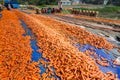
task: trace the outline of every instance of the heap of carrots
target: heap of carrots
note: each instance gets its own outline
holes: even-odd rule
[[[101,22],[108,23],[116,24],[120,25],[120,21],[118,20],[113,20],[101,18],[97,18],[85,16],[75,16],[75,18],[79,18],[88,20],[93,21]]]
[[[14,11],[18,17],[25,21],[29,28],[31,28],[37,37],[38,44],[37,45],[42,49],[43,57],[44,57],[50,60],[50,62],[43,62],[40,60],[39,62],[44,64],[46,66],[48,63],[49,67],[51,67],[53,66],[55,69],[56,73],[61,79],[62,80],[102,80],[100,79],[107,80],[117,80],[117,76],[111,72],[106,73],[106,74],[101,71],[97,66],[94,60],[85,54],[81,52],[76,48],[73,46],[72,41],[67,37],[74,37],[76,41],[78,41],[84,44],[85,43],[89,43],[92,45],[94,45],[99,48],[111,49],[114,46],[108,42],[103,38],[92,34],[83,29],[74,27],[69,25],[55,20],[48,17],[34,15],[30,15],[23,13],[19,11],[14,10]],[[49,72],[50,71],[48,75],[53,75],[52,72],[53,71],[49,68]],[[88,38],[85,38],[86,37]],[[91,40],[92,39],[94,40]],[[104,44],[106,45],[103,45]]]
[[[18,18],[14,13],[10,11],[4,10],[2,13],[3,16],[2,17],[0,20],[0,80],[38,80],[38,78],[40,78],[39,72],[40,72],[39,68],[37,68],[35,67],[39,64],[35,62],[33,62],[31,61],[31,57],[32,51],[30,44],[30,37],[28,36],[22,36],[24,33],[25,35],[25,33],[22,27]]]

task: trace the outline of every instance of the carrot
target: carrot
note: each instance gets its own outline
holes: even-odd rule
[[[2,13],[3,17],[0,20],[0,50],[0,74],[1,72],[0,77],[4,80],[14,79],[21,80],[25,80],[25,77],[30,76],[32,73],[33,77],[35,74],[33,73],[38,73],[39,75],[39,70],[36,69],[36,64],[32,63],[28,63],[31,61],[31,57],[32,51],[30,44],[30,37],[21,36],[26,33],[25,32],[21,25],[21,24],[18,17],[14,12],[6,10],[3,10]],[[8,77],[9,75],[9,79]]]

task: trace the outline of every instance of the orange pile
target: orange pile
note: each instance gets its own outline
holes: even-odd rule
[[[4,10],[2,13],[3,16],[0,20],[0,80],[38,80],[39,77],[40,79],[39,71],[40,73],[39,68],[36,68],[36,64],[37,66],[38,64],[39,63],[31,62],[31,58],[32,50],[30,44],[30,37],[28,36],[23,36],[21,35],[25,33],[22,27],[18,18],[14,13],[10,11]]]
[[[79,18],[88,20],[93,21],[102,22],[106,23],[119,24],[120,26],[120,21],[118,20],[113,20],[101,18],[97,18],[85,16],[75,16],[75,18]]]
[[[77,34],[80,37],[79,31],[76,35],[75,33],[76,30],[77,31],[83,30],[83,31],[80,32],[82,35],[82,33],[85,34],[81,36],[85,37],[86,33],[89,35],[93,35],[91,36],[98,39],[95,40],[103,40],[97,44],[99,48],[100,43],[101,44],[106,43],[106,45],[111,46],[107,48],[107,47],[102,45],[100,46],[107,49],[111,49],[113,47],[111,47],[112,45],[104,39],[90,33],[89,33],[86,31],[85,30],[76,28],[66,24],[62,23],[58,21],[53,20],[53,19],[41,16],[32,15],[28,15],[24,13],[17,11],[14,10],[14,11],[21,19],[25,21],[29,28],[31,28],[33,32],[34,32],[37,37],[38,45],[42,50],[43,56],[44,57],[50,60],[50,62],[42,62],[44,65],[49,64],[49,66],[54,66],[55,70],[56,70],[56,74],[62,79],[60,80],[102,80],[100,79],[107,80],[117,80],[117,76],[114,74],[110,72],[106,73],[107,74],[102,73],[98,67],[97,66],[94,60],[92,59],[88,56],[81,52],[71,44],[71,41],[67,38],[66,37],[67,35],[76,37]],[[51,75],[53,75],[52,72]],[[50,68],[49,70],[51,71]],[[61,29],[60,27],[61,25]],[[64,28],[65,26],[65,30]],[[74,32],[74,28],[75,30]],[[64,30],[66,31],[63,31]],[[41,63],[41,60],[40,61]]]

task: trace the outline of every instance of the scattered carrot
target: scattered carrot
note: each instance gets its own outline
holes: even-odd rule
[[[120,66],[120,62],[119,64],[116,60],[112,60],[114,65],[116,65]]]
[[[107,67],[110,65],[108,64],[110,63],[101,61],[98,59],[96,59],[96,61],[99,65]]]

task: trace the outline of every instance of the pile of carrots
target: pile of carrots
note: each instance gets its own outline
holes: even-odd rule
[[[39,68],[37,68],[35,67],[39,64],[35,62],[32,62],[31,58],[32,50],[30,44],[30,37],[28,36],[22,36],[24,33],[25,35],[25,33],[21,25],[18,17],[14,13],[10,11],[4,10],[2,13],[3,16],[2,17],[0,20],[0,80],[38,80],[39,76],[40,78],[39,72],[40,72]]]
[[[79,18],[88,20],[93,21],[101,22],[108,23],[116,24],[120,25],[120,21],[118,20],[113,20],[101,18],[97,18],[85,16],[75,16],[75,18]]]
[[[15,12],[17,16],[21,19],[27,24],[29,28],[31,28],[34,33],[37,37],[36,38],[38,42],[38,44],[37,45],[42,49],[43,57],[50,60],[50,62],[44,62],[40,60],[39,62],[44,64],[44,66],[49,65],[49,67],[54,67],[56,72],[57,76],[61,78],[61,80],[102,80],[100,79],[107,80],[117,80],[117,75],[112,73],[113,72],[104,73],[99,69],[94,60],[85,54],[81,52],[75,47],[74,48],[73,43],[78,42],[82,43],[80,44],[84,44],[88,43],[95,46],[99,48],[112,49],[113,47],[113,45],[101,37],[88,32],[85,30],[80,28],[74,27],[76,26],[71,26],[62,22],[60,22],[51,18],[33,14],[31,15],[26,14],[16,10],[12,11]],[[53,76],[52,70],[49,68],[47,73],[48,76],[51,75]],[[71,37],[75,40],[71,40],[70,38]],[[86,53],[90,54],[89,52]]]

